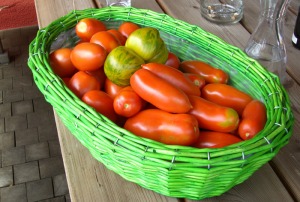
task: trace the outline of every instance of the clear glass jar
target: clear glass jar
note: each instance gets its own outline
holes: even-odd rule
[[[245,51],[249,56],[257,60],[263,66],[268,70],[278,75],[282,84],[286,83],[286,64],[287,60],[286,51],[283,34],[284,17],[290,0],[260,0],[260,15],[258,24],[256,28],[252,34],[246,46]]]

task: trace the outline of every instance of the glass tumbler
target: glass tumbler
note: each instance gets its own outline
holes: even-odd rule
[[[243,9],[244,7],[243,0],[200,0],[201,11],[201,15],[208,20],[212,22],[223,24],[231,24],[239,22],[242,19],[243,15]]]
[[[107,6],[119,6],[126,7],[131,6],[131,0],[106,0]]]

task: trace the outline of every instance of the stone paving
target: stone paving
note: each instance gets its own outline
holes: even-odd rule
[[[0,64],[0,202],[30,202],[34,201],[55,202],[61,202],[70,201],[69,193],[56,129],[52,107],[46,101],[35,85],[33,80],[31,70],[27,67],[28,49],[28,45],[34,37],[38,28],[35,26],[15,29],[0,31],[0,36],[4,50],[7,51],[10,57],[10,64]]]

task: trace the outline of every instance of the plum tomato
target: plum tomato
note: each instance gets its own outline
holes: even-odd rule
[[[204,86],[201,93],[203,98],[210,101],[223,106],[232,108],[236,110],[241,117],[242,114],[244,109],[248,103],[252,101],[252,97],[246,93],[230,85],[217,83],[213,83],[215,84],[208,84]]]
[[[201,76],[205,79],[206,83],[227,83],[229,79],[229,75],[224,71],[221,69],[216,68],[204,62],[197,60],[188,60],[181,62],[180,67],[180,69],[184,72],[188,73],[192,73],[197,74]]]
[[[192,106],[187,96],[184,92],[173,85],[167,81],[159,77],[150,71],[146,69],[139,69],[131,76],[130,81],[131,86],[138,95],[146,101],[150,103],[160,109],[173,113],[185,113],[191,110]]]
[[[106,58],[107,54],[106,50],[101,46],[97,44],[86,42],[78,44],[74,47],[71,53],[71,60],[74,65],[78,70],[85,71],[93,71],[103,66],[104,63]]]
[[[130,22],[124,22],[119,26],[118,30],[124,37],[128,38],[131,33],[140,28],[140,26],[134,23]]]
[[[188,113],[195,116],[197,118],[199,125],[200,129],[204,129],[213,131],[222,132],[231,132],[237,129],[239,122],[239,115],[234,109],[222,106],[209,101],[197,96],[189,96],[190,102],[192,104],[192,108]]]
[[[91,37],[90,42],[93,43],[97,44],[101,46],[105,49],[107,53],[111,52],[113,49],[119,46],[120,46],[120,42],[118,40],[114,35],[109,32],[105,31],[101,31],[96,33]]]
[[[259,132],[263,129],[266,123],[267,119],[266,109],[265,104],[260,101],[255,99],[248,103],[243,111],[241,123],[239,125],[238,131],[239,135],[243,140],[247,140],[252,138]]]
[[[116,122],[117,120],[117,116],[113,108],[113,99],[106,93],[102,91],[98,90],[93,90],[89,91],[83,95],[82,100],[84,102],[95,109],[98,112],[102,114],[111,120],[111,121]]]
[[[61,78],[66,77],[71,77],[77,70],[71,61],[70,57],[71,53],[72,50],[68,48],[61,48],[52,52],[49,56],[49,60],[52,70],[53,68],[54,73],[61,77]]]
[[[145,101],[132,89],[133,88],[129,86],[124,88],[115,96],[113,104],[114,108],[114,109],[117,114],[122,116],[125,117],[131,117],[138,113],[138,112],[142,110],[145,105]]]
[[[212,131],[201,131],[199,137],[197,141],[193,146],[199,148],[220,148],[237,143],[242,141],[243,140],[238,137],[229,133],[216,132]]]
[[[193,85],[195,85],[201,90],[206,84],[205,79],[201,76],[197,74],[189,73],[184,73],[185,76],[195,84]]]
[[[106,30],[106,26],[102,21],[92,18],[86,18],[82,19],[77,23],[75,27],[75,31],[78,37],[84,42],[89,42],[91,38],[95,33]]]
[[[69,82],[69,87],[72,92],[73,92],[80,98],[87,92],[93,90],[100,90],[100,84],[98,80],[93,76],[83,71],[78,71],[78,72],[74,74],[71,78]]]
[[[168,54],[168,58],[166,62],[165,61],[165,65],[171,66],[172,67],[176,69],[179,69],[180,64],[180,60],[179,59],[174,53],[170,52]]]
[[[127,119],[125,123],[124,128],[138,136],[154,140],[165,144],[172,145],[179,145],[188,146],[194,144],[197,140],[199,136],[199,130],[197,121],[195,117],[191,115],[187,114],[174,114],[158,109],[146,109],[148,110],[143,110],[134,116]]]

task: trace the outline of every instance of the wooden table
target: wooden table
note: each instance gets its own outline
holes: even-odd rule
[[[282,148],[278,154],[270,163],[263,166],[242,184],[236,186],[226,193],[218,197],[202,200],[205,201],[300,201],[300,99],[300,69],[299,64],[300,50],[295,49],[291,43],[291,38],[295,24],[297,11],[300,4],[300,0],[292,0],[289,10],[287,12],[284,32],[288,57],[287,66],[287,71],[291,79],[292,84],[286,87],[290,97],[295,118],[294,132],[289,144]],[[68,182],[71,199],[73,202],[96,201],[114,202],[119,201],[191,201],[189,200],[167,197],[145,189],[133,183],[126,181],[118,175],[107,169],[92,157],[87,149],[80,144],[62,123],[59,118],[55,114],[61,148]],[[259,0],[245,1],[244,17],[240,23],[233,25],[216,25],[205,20],[200,14],[200,8],[199,1],[193,0],[171,0],[132,0],[132,6],[139,8],[147,8],[161,13],[165,13],[176,18],[198,26],[218,36],[231,44],[243,49],[255,27],[258,20],[259,6]],[[35,0],[38,21],[41,28],[46,26],[54,20],[66,14],[74,9],[81,9],[95,7],[100,7],[106,4],[104,0],[95,1],[91,0],[82,0],[78,1],[66,0]]]

